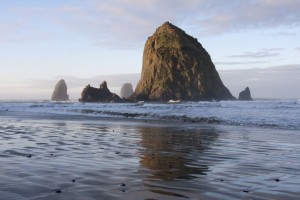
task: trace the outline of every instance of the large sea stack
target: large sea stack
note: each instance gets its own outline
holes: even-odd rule
[[[254,100],[252,99],[249,87],[246,87],[245,90],[241,91],[239,94],[238,100],[245,101],[250,101]]]
[[[107,86],[107,82],[105,81],[103,81],[100,86],[99,88],[95,88],[88,85],[84,88],[81,94],[81,98],[80,101],[85,102],[100,102],[104,103],[117,102],[124,102],[124,100],[114,93],[111,93]]]
[[[67,86],[64,80],[62,78],[56,85],[51,98],[52,101],[68,101],[69,99],[69,97],[67,93]]]
[[[196,39],[186,34],[184,31],[168,22],[161,25],[152,36],[148,38],[144,47],[142,72],[141,74],[141,78],[137,85],[134,96],[136,100],[155,101],[182,100],[190,100],[194,101],[203,100],[231,100],[235,99],[227,88],[223,84],[208,53]]]
[[[127,98],[131,96],[132,95],[134,91],[133,90],[131,83],[124,83],[122,87],[120,92],[120,96],[123,98]]]

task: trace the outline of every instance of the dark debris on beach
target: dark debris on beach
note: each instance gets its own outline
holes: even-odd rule
[[[62,193],[62,190],[58,189],[55,189],[50,191],[57,193]]]

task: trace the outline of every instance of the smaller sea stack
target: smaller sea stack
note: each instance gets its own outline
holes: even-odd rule
[[[99,88],[95,88],[88,85],[84,88],[81,94],[81,99],[79,99],[79,101],[84,102],[100,102],[105,103],[120,102],[124,102],[124,100],[114,93],[111,93],[107,86],[107,82],[105,81],[103,81],[100,86]]]
[[[69,95],[67,93],[67,86],[64,80],[62,78],[56,85],[51,98],[52,101],[68,101],[69,99]]]
[[[244,90],[241,92],[239,94],[238,100],[243,101],[250,101],[254,100],[252,99],[249,87],[246,87],[245,90]]]
[[[121,98],[128,98],[132,95],[134,91],[133,92],[132,84],[130,83],[127,83],[123,84],[123,85],[121,89],[121,93],[120,91]]]

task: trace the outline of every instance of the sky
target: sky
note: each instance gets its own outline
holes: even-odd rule
[[[300,46],[300,0],[149,0],[145,1],[135,0],[25,0],[0,0],[0,99],[50,99],[55,84],[62,78],[66,80],[71,99],[78,99],[82,90],[87,84],[98,87],[103,80],[107,79],[109,88],[117,94],[123,82],[132,82],[134,86],[138,80],[142,65],[142,55],[145,42],[163,22],[169,21],[197,39],[209,53],[224,83],[235,96],[248,85],[255,98],[300,98]]]

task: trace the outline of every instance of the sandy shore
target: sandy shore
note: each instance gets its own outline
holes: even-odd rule
[[[0,112],[0,199],[7,200],[40,199],[71,200],[114,199],[207,199],[300,199],[300,135],[297,131],[274,129],[250,128],[234,126],[203,125],[199,124],[179,123],[174,124],[165,122],[102,119],[90,117],[20,113]]]

